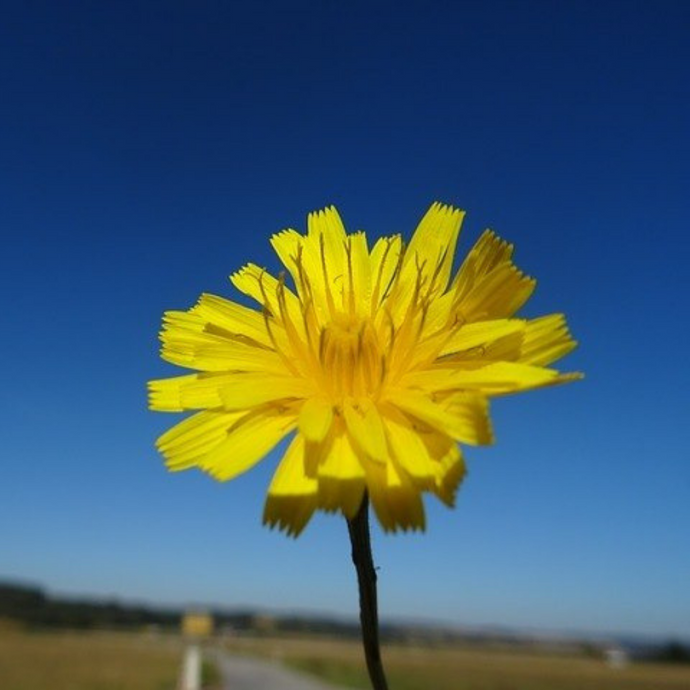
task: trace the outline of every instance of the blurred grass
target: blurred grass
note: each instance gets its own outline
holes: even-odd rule
[[[621,670],[610,669],[602,661],[586,657],[456,645],[434,646],[388,646],[383,651],[391,690],[561,690],[690,690],[690,667],[656,664],[633,664]],[[93,632],[87,633],[35,633],[0,629],[0,690],[171,690],[175,688],[180,667],[182,647],[178,638],[161,635]],[[224,645],[231,651],[270,658],[348,688],[370,689],[359,642],[308,637],[276,637],[260,638],[239,637],[229,639]],[[202,670],[205,685],[212,688],[219,680],[216,666],[205,660]]]
[[[0,630],[0,690],[171,690],[175,688],[181,663],[181,647],[177,640],[154,635],[95,632],[43,632],[39,633],[5,630]]]
[[[394,646],[384,648],[383,656],[391,690],[533,690],[690,690],[690,668],[657,664],[631,664],[623,669],[611,669],[603,661],[582,656],[558,656],[554,654],[520,651],[511,651],[454,645],[434,647]],[[302,638],[237,639],[227,644],[229,649],[245,653],[271,657],[300,670],[349,688],[370,688],[359,643]]]
[[[211,659],[205,658],[202,660],[201,673],[201,687],[205,690],[210,690],[221,687],[222,679],[218,665]]]

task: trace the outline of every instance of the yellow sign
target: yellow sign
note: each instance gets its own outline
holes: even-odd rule
[[[189,637],[208,637],[212,635],[214,626],[213,618],[209,613],[193,612],[188,612],[183,615],[181,626],[182,634]]]

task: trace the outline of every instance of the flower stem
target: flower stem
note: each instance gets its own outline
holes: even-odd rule
[[[374,690],[387,690],[388,688],[380,654],[376,582],[377,578],[372,558],[368,517],[368,509],[369,503],[368,496],[365,492],[360,508],[354,518],[347,520],[352,549],[352,559],[357,572],[360,604],[360,618],[363,644],[368,672]]]

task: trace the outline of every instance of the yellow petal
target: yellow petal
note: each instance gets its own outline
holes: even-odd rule
[[[464,298],[456,303],[455,309],[459,319],[469,322],[478,320],[493,319],[512,316],[527,300],[533,292],[537,282],[526,276],[510,263],[503,263],[475,283]]]
[[[324,398],[318,396],[307,399],[301,409],[299,419],[299,427],[306,440],[314,442],[320,442],[324,440],[331,426],[333,418],[333,404]]]
[[[302,283],[303,273],[301,267],[301,260],[303,252],[304,237],[296,231],[292,229],[286,229],[272,236],[270,242],[279,258],[288,270],[292,276],[298,293],[303,300],[307,297],[304,284]]]
[[[382,301],[388,296],[396,271],[399,267],[402,251],[402,241],[399,235],[381,238],[375,243],[370,256],[372,294],[371,299],[371,311],[372,315],[376,313]]]
[[[368,316],[371,298],[371,284],[370,263],[366,235],[361,231],[348,236],[345,245],[347,261],[347,276],[346,291],[342,298],[343,308],[349,315],[356,315],[362,318]]]
[[[271,242],[278,256],[291,273],[299,294],[304,304],[312,303],[321,323],[327,322],[336,309],[342,308],[343,304],[347,266],[345,245],[347,238],[344,227],[336,209],[331,207],[308,215],[308,233],[306,237],[293,230],[285,230],[273,236]]]
[[[432,205],[420,222],[407,248],[401,274],[401,282],[412,282],[416,279],[417,271],[422,267],[423,274],[428,279],[430,289],[433,283],[433,295],[444,292],[448,284],[453,262],[458,235],[465,213],[450,206],[443,205],[437,202]]]
[[[220,481],[226,481],[232,479],[248,470],[268,453],[279,441],[296,427],[296,414],[292,410],[285,411],[269,408],[250,413],[239,419],[228,431],[225,439],[199,461],[198,465],[204,470]]]
[[[464,212],[436,203],[429,210],[420,223],[406,251],[398,274],[385,305],[396,327],[400,326],[406,318],[417,314],[422,300],[427,301],[434,299],[441,295],[447,286],[453,259],[455,246]]]
[[[271,244],[281,260],[291,273],[301,302],[302,324],[297,330],[300,335],[309,335],[305,321],[315,316],[317,323],[311,325],[312,330],[317,333],[321,325],[326,322],[330,316],[330,308],[326,293],[326,287],[324,282],[321,252],[318,238],[305,237],[293,230],[285,230],[271,237]]]
[[[226,374],[210,373],[202,373],[151,381],[148,385],[149,391],[149,406],[151,410],[176,412],[191,409],[213,408],[223,406],[219,391],[221,387],[227,384],[230,377]]]
[[[361,503],[365,487],[365,473],[360,459],[347,434],[341,432],[334,435],[328,451],[324,459],[318,467],[319,507],[327,511],[341,510],[346,517],[350,518],[354,517]]]
[[[454,327],[447,326],[420,340],[409,358],[408,370],[419,369],[426,369],[434,365],[451,366],[453,362],[461,364],[470,360],[479,360],[487,362],[503,359],[515,359],[519,357],[523,334],[525,330],[525,321],[516,319],[497,319],[499,320],[482,321]]]
[[[159,380],[153,380],[148,383],[149,399],[149,409],[159,411],[166,411],[175,412],[185,410],[181,403],[180,394],[180,389],[184,383],[194,381],[198,378],[196,374],[191,375],[183,376]],[[217,402],[214,408],[220,404]]]
[[[250,263],[230,276],[231,281],[237,289],[259,302],[278,323],[285,326],[281,312],[279,294],[282,290],[284,295],[287,315],[294,328],[303,336],[304,335],[302,313],[298,297],[288,287],[282,286],[278,280],[256,265]]]
[[[441,333],[446,337],[449,335],[449,331],[454,327],[458,320],[453,309],[455,298],[455,294],[451,291],[437,297],[429,303],[426,315],[422,337],[429,338],[434,335]]]
[[[458,440],[473,436],[473,430],[467,428],[466,419],[455,415],[442,405],[435,402],[427,395],[421,392],[407,389],[392,389],[389,394],[388,402],[419,421]]]
[[[473,392],[457,392],[435,401],[430,396],[419,391],[398,389],[389,399],[389,403],[434,429],[456,440],[473,445],[482,445],[492,443],[493,439],[488,412],[488,403],[483,395]]]
[[[446,342],[440,351],[439,356],[449,355],[479,347],[484,348],[492,342],[512,334],[524,332],[526,327],[524,319],[498,319],[497,320],[481,321],[460,326]]]
[[[396,459],[400,465],[418,487],[427,488],[433,486],[435,482],[436,468],[422,439],[422,435],[430,431],[415,427],[409,418],[392,405],[385,405],[383,409],[383,417],[390,447]]]
[[[308,214],[307,222],[308,236],[324,242],[326,263],[331,267],[340,271],[345,264],[345,250],[344,245],[347,236],[343,223],[337,210],[333,205],[321,210]]]
[[[228,410],[235,410],[246,409],[267,403],[285,399],[294,400],[306,398],[314,394],[314,387],[313,382],[303,379],[260,372],[238,373],[227,377],[226,382],[219,392],[224,407]]]
[[[511,362],[496,362],[482,368],[460,372],[456,375],[462,380],[462,388],[482,389],[485,393],[492,395],[525,391],[547,386],[578,380],[583,376],[578,373],[561,373],[553,369]]]
[[[457,288],[461,296],[479,280],[495,269],[498,265],[511,262],[513,253],[513,245],[500,238],[492,231],[487,229],[482,234],[463,261],[458,273],[454,279],[452,287]]]
[[[410,373],[400,379],[403,385],[432,392],[453,391],[476,391],[488,395],[494,395],[522,391],[574,380],[581,376],[577,374],[562,374],[553,369],[514,362],[493,362],[483,366],[479,362],[465,368],[438,368]]]
[[[308,214],[308,235],[305,247],[305,259],[308,271],[314,270],[308,274],[311,282],[315,305],[324,318],[327,315],[332,317],[336,311],[343,309],[343,296],[347,262],[345,249],[346,235],[344,227],[337,211],[333,206],[320,211]]]
[[[183,470],[198,465],[200,460],[226,439],[228,431],[241,415],[214,410],[207,410],[189,417],[173,427],[161,436],[156,443],[157,448],[165,458],[167,467],[172,471]]]
[[[455,293],[454,304],[455,318],[465,322],[510,317],[527,301],[534,289],[536,282],[519,271],[511,261],[513,246],[499,238],[491,231],[485,231],[468,255],[462,265],[453,283]]]
[[[528,321],[519,356],[520,361],[529,364],[544,366],[550,364],[564,356],[574,349],[577,345],[576,341],[572,338],[568,330],[565,318],[562,314],[553,314]]]
[[[437,465],[437,469],[434,492],[443,503],[450,507],[454,506],[457,489],[466,475],[466,467],[460,449],[455,443],[444,452],[440,449],[440,457]]]
[[[356,401],[346,400],[343,411],[348,432],[357,446],[373,459],[380,462],[387,462],[388,452],[385,430],[377,408],[370,400],[363,398]]]
[[[443,408],[455,418],[456,427],[462,431],[455,436],[458,441],[471,445],[488,445],[494,443],[494,438],[489,411],[488,399],[479,393],[462,391],[453,393],[442,400],[441,404]]]
[[[296,434],[279,464],[269,488],[269,494],[276,496],[292,496],[315,495],[318,488],[318,482],[313,478],[308,477],[305,472],[304,457],[304,440],[300,434]]]
[[[370,464],[367,474],[367,484],[373,509],[385,532],[394,532],[400,529],[404,530],[425,530],[425,514],[421,494],[418,488],[414,486],[408,476],[396,467],[395,463],[391,462],[386,466]]]
[[[318,481],[306,475],[304,463],[304,440],[298,433],[292,441],[276,470],[269,488],[263,514],[263,523],[286,531],[289,535],[297,537],[308,522],[317,506]]]
[[[208,371],[284,371],[284,366],[280,358],[275,352],[264,347],[255,345],[243,340],[239,340],[228,333],[209,331],[207,322],[199,314],[191,312],[169,311],[164,314],[164,325],[160,335],[162,344],[161,355],[163,359],[180,366]]]
[[[213,324],[239,339],[246,339],[252,344],[259,344],[270,349],[273,347],[267,331],[264,318],[261,313],[215,295],[204,293],[200,297],[196,305],[192,308],[191,312],[197,315],[205,322]]]

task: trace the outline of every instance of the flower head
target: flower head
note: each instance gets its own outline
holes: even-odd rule
[[[205,293],[189,311],[167,311],[161,336],[163,358],[197,373],[149,382],[151,409],[163,411],[201,410],[161,436],[157,444],[171,471],[198,467],[219,480],[229,480],[251,468],[286,436],[293,435],[268,490],[263,522],[297,536],[317,508],[353,517],[367,491],[384,530],[425,528],[422,493],[429,492],[451,507],[465,468],[459,444],[490,444],[493,438],[488,411],[488,398],[576,379],[547,366],[576,347],[561,313],[528,320],[513,316],[531,295],[536,283],[512,264],[513,247],[488,230],[480,237],[451,281],[452,263],[464,212],[436,203],[426,213],[406,248],[400,236],[381,238],[370,249],[363,231],[348,235],[334,207],[308,215],[307,235],[286,229],[270,239],[292,282],[282,272],[277,279],[252,263],[230,277],[236,288],[259,303],[260,311]]]

